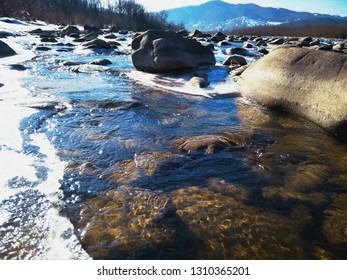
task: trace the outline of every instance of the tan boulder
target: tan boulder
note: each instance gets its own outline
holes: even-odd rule
[[[255,100],[260,103],[271,108],[279,109],[287,111],[308,119],[318,124],[339,137],[347,139],[347,55],[342,53],[328,52],[298,48],[281,48],[273,51],[246,69],[238,80],[238,88],[240,92],[244,97]]]

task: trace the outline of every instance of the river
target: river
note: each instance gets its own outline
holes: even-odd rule
[[[346,229],[347,225],[347,146],[331,137],[327,132],[310,122],[285,113],[274,112],[236,95],[233,79],[223,65],[198,70],[208,74],[211,85],[210,90],[201,90],[189,86],[186,81],[193,73],[189,71],[168,75],[142,75],[135,71],[128,54],[131,35],[117,34],[121,52],[86,51],[77,46],[49,44],[50,51],[36,51],[33,43],[39,44],[37,36],[29,35],[6,40],[27,58],[19,62],[28,70],[22,71],[12,70],[8,67],[9,61],[1,60],[0,119],[2,130],[0,141],[0,259],[300,259],[345,259],[347,255]],[[106,67],[90,67],[89,63],[101,58],[108,59],[113,63]],[[211,138],[218,140],[216,145],[195,145]],[[218,62],[223,59],[223,49],[218,47],[215,54]],[[71,43],[70,39],[61,38],[60,43]]]

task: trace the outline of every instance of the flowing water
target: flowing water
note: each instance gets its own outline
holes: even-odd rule
[[[46,241],[59,233],[64,245],[48,241],[50,249],[63,247],[71,253],[62,256],[72,258],[119,259],[347,259],[347,146],[333,138],[320,128],[309,122],[284,113],[276,113],[235,95],[233,82],[227,78],[227,70],[221,66],[211,69],[203,69],[212,81],[227,81],[216,87],[215,93],[228,93],[209,98],[178,93],[171,89],[186,89],[184,78],[192,74],[187,72],[178,77],[140,76],[134,70],[129,55],[110,53],[86,53],[67,49],[58,51],[60,47],[53,47],[51,52],[37,52],[33,59],[25,63],[29,73],[21,82],[28,96],[20,107],[19,127],[21,142],[13,149],[10,144],[1,146],[1,157],[8,155],[8,159],[0,161],[6,193],[0,196],[0,257],[7,259],[38,258],[55,258],[54,254],[47,254]],[[91,68],[78,69],[63,65],[65,61],[90,62],[99,58],[107,58],[114,63],[106,69]],[[53,234],[47,220],[60,226],[61,230]],[[19,163],[17,169],[8,167],[10,161]],[[50,211],[55,213],[53,219],[48,219]],[[151,87],[149,82],[155,83],[161,88]],[[30,168],[21,170],[22,164]]]

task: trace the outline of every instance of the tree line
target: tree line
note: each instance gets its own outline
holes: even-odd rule
[[[26,17],[32,20],[41,20],[55,24],[70,24],[89,25],[101,27],[106,25],[111,26],[118,30],[124,30],[143,31],[149,29],[171,29],[175,30],[182,27],[167,22],[167,16],[166,12],[152,13],[147,12],[144,7],[133,0],[107,0],[107,2],[100,0],[0,0],[0,16],[5,17],[23,18],[23,11],[27,12]]]
[[[335,24],[336,25],[327,24],[323,24],[314,26],[310,25],[302,26],[298,26],[292,27],[283,25],[269,26],[258,26],[249,28],[245,28],[231,31],[230,33],[237,35],[242,35],[246,34],[248,35],[271,36],[291,36],[295,37],[297,36],[301,37],[308,36],[318,37],[335,38],[340,38],[347,39],[347,22],[343,23]]]

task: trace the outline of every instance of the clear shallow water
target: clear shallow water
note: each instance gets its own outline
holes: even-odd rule
[[[59,178],[63,204],[59,214],[70,219],[74,228],[65,234],[75,234],[85,251],[94,259],[302,259],[343,259],[347,257],[346,229],[347,169],[347,146],[333,139],[318,127],[313,124],[286,114],[275,113],[243,99],[226,96],[211,98],[191,96],[144,86],[128,78],[126,72],[133,70],[129,56],[104,54],[79,54],[68,52],[48,52],[25,64],[32,74],[24,81],[24,87],[29,89],[29,94],[35,97],[55,96],[62,105],[59,110],[48,104],[20,122],[21,132],[28,138],[43,133],[53,145],[60,160],[65,163],[63,178]],[[45,217],[46,199],[34,188],[49,175],[50,162],[44,167],[36,167],[36,178],[28,182],[21,178],[6,182],[14,188],[23,184],[29,185],[30,189],[17,196],[2,202],[0,210],[9,213],[17,211],[19,215],[29,215],[28,221],[37,221],[35,214]],[[38,249],[42,232],[28,231],[34,247],[17,250],[10,241],[23,235],[19,232],[11,231],[11,226],[26,232],[27,225],[15,226],[16,221],[9,219],[6,234],[13,234],[2,242],[3,258],[22,258],[21,252],[31,251],[33,256],[43,252]],[[93,71],[89,73],[77,73],[61,64],[65,61],[90,62],[98,58],[106,58],[114,62],[107,71]],[[40,159],[40,145],[23,145],[23,153]],[[30,228],[39,228],[43,225],[31,223]],[[211,136],[218,138],[211,142]]]

